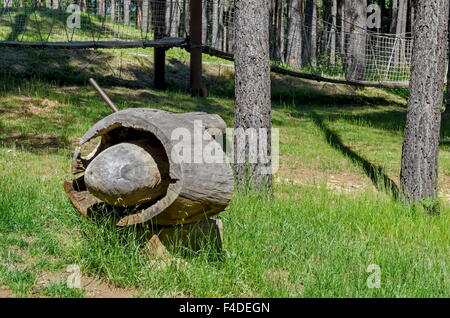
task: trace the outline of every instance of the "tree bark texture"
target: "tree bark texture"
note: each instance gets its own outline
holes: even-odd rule
[[[261,128],[266,128],[269,135],[267,139],[269,143],[268,152],[270,153],[271,105],[270,65],[269,56],[269,0],[237,0],[235,20],[236,32],[235,55],[235,81],[236,99],[234,124],[235,132],[234,138],[235,150],[235,169],[237,184],[241,187],[251,181],[250,186],[256,189],[262,189],[266,187],[271,187],[272,178],[270,174],[261,174],[261,163],[249,164],[249,151],[239,152],[236,146],[239,137],[236,133],[236,129]],[[251,147],[247,141],[246,151]]]
[[[363,80],[365,75],[365,63],[366,39],[367,15],[366,11],[367,7],[367,0],[346,0],[346,8],[347,10],[346,15],[347,19],[350,23],[350,32],[348,40],[346,56],[346,62],[347,80]]]
[[[287,61],[289,65],[295,68],[300,68],[302,64],[302,38],[303,10],[303,0],[290,0],[289,24],[287,44]]]
[[[416,13],[414,29],[414,38],[410,87],[402,157],[401,176],[401,189],[407,202],[412,203],[429,198],[433,199],[437,198],[438,166],[438,157],[440,136],[441,110],[443,98],[443,88],[446,69],[445,60],[447,54],[448,40],[447,42],[449,4],[448,0],[416,0]]]

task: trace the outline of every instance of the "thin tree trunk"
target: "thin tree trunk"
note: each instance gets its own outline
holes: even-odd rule
[[[413,28],[415,19],[415,9],[414,0],[411,0],[410,5],[411,10],[410,11],[410,29],[411,33],[413,32]]]
[[[148,32],[149,26],[149,0],[142,0],[142,31],[144,32]]]
[[[314,65],[316,61],[317,43],[317,13],[316,0],[306,0],[305,13],[305,26],[303,46],[303,61],[304,65]]]
[[[86,12],[88,7],[87,2],[89,0],[81,0],[81,11]]]
[[[438,173],[438,158],[440,137],[441,111],[445,73],[446,69],[445,60],[447,55],[448,41],[448,28],[449,6],[448,0],[416,0],[416,14],[414,28],[414,39],[412,61],[412,67],[408,105],[402,156],[401,174],[400,178],[402,192],[406,201],[410,203],[422,203],[432,212],[438,212],[438,205],[433,201],[422,201],[426,199],[437,199]]]
[[[177,37],[179,36],[180,26],[181,10],[179,2],[172,2],[173,10],[173,15],[172,13],[173,18],[171,31],[170,34],[171,37]]]
[[[390,33],[393,34],[397,34],[396,29],[397,31],[398,10],[399,12],[398,3],[399,0],[392,0],[391,18]]]
[[[105,16],[105,0],[97,0],[97,14],[100,16]]]
[[[224,13],[225,7],[225,3],[224,5],[225,0],[221,0],[220,2],[219,9],[219,19],[218,17],[219,23],[219,31],[217,40],[219,47],[220,48],[225,51],[224,48],[225,48],[224,43],[224,39],[225,23],[224,18],[225,20],[225,11]]]
[[[220,0],[212,0],[212,27],[211,42],[211,46],[217,48],[217,41],[219,26],[219,4]]]
[[[300,68],[302,64],[302,8],[303,8],[302,4],[303,0],[291,0],[290,6],[289,29],[288,31],[287,58],[286,58],[289,65],[296,68]]]
[[[142,30],[143,27],[142,22],[142,18],[143,14],[142,9],[143,3],[142,1],[138,1],[136,7],[136,28]]]
[[[347,47],[346,62],[347,80],[363,80],[365,76],[365,69],[366,37],[366,29],[367,25],[366,20],[366,16],[367,0],[345,0],[349,2],[346,5],[347,9],[347,13],[346,15],[351,23],[350,28],[350,33]]]
[[[184,18],[185,30],[186,34],[190,34],[190,29],[189,31],[190,25],[190,16],[189,12],[190,4],[190,0],[185,0],[184,3],[184,14],[185,12]]]
[[[209,1],[205,1],[207,2],[203,2],[202,11],[202,43],[205,44],[207,43],[208,35],[208,9]]]
[[[272,182],[272,174],[264,174],[263,170],[266,165],[261,162],[260,158],[253,147],[263,143],[266,138],[267,152],[271,154],[270,140],[271,132],[271,98],[269,47],[269,0],[237,0],[236,5],[236,14],[235,18],[236,32],[235,55],[235,67],[236,71],[235,78],[236,100],[234,126],[235,130],[234,139],[235,170],[238,187],[242,188],[246,185],[261,190],[271,188]],[[259,136],[256,145],[243,136],[248,129],[254,129]],[[255,162],[250,159],[256,156],[259,160]]]
[[[398,51],[396,51],[397,55],[395,60],[397,65],[401,67],[401,66],[405,64],[405,51],[406,49],[404,36],[406,32],[407,14],[407,8],[408,0],[398,0],[398,17],[397,22],[396,33],[398,37]]]
[[[131,0],[124,0],[124,13],[123,11],[124,19],[124,24],[130,24],[130,4]]]
[[[274,12],[275,16],[275,51],[274,58],[278,61],[285,62],[285,57],[284,59],[285,51],[285,45],[284,12],[284,0],[277,0],[275,10]]]
[[[345,48],[346,34],[346,22],[345,24],[346,16],[346,11],[345,7],[346,1],[344,0],[339,0],[339,5],[340,25],[340,53],[342,57],[344,57],[346,52]]]
[[[383,33],[385,33],[386,29],[387,16],[386,15],[387,10],[386,5],[386,0],[380,0],[379,3],[380,8],[381,24],[380,32]]]
[[[212,46],[218,49],[221,49],[221,44],[222,38],[221,34],[223,27],[223,1],[225,0],[213,0],[212,7],[212,31],[211,38]]]
[[[269,39],[270,43],[275,43],[276,39],[276,33],[277,29],[276,27],[277,23],[276,20],[277,14],[276,16],[277,6],[280,0],[270,0],[269,17],[270,17],[269,34]],[[276,54],[275,52],[276,48],[276,46],[271,44],[270,49],[270,58],[273,59]]]
[[[111,5],[110,12],[112,22],[115,22],[116,18],[116,7],[115,0],[110,0],[110,7]]]
[[[166,17],[165,15],[167,32],[171,37],[178,37],[179,30],[180,24],[180,14],[179,3],[170,1],[168,3],[167,1],[166,12]]]
[[[330,40],[330,63],[335,66],[336,60],[336,40],[337,20],[337,9],[338,11],[337,4],[337,0],[332,0],[331,19]]]
[[[234,52],[235,42],[235,31],[236,27],[235,23],[229,23],[234,20],[235,20],[235,12],[234,14],[233,12],[233,4],[230,0],[227,5],[228,17],[229,25],[228,23],[226,34],[227,52]],[[234,17],[233,18],[233,13],[234,15]],[[262,0],[265,1],[267,0]]]

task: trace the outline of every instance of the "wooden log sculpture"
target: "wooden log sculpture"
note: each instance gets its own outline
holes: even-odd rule
[[[164,226],[186,224],[202,221],[221,212],[227,207],[233,192],[233,175],[232,170],[219,143],[214,139],[214,135],[225,134],[226,124],[219,116],[205,113],[196,113],[176,114],[154,109],[135,108],[116,112],[106,117],[90,128],[80,141],[80,145],[75,152],[72,165],[72,173],[81,175],[78,179],[65,182],[64,188],[73,204],[86,217],[97,203],[120,207],[128,211],[118,222],[119,227],[147,222]],[[176,146],[184,146],[188,149],[214,149],[223,155],[223,161],[205,162],[190,161],[186,162],[177,151]],[[193,136],[200,128],[203,136],[200,140],[193,138],[184,138],[180,140],[173,140],[172,132],[179,127]],[[81,156],[81,146],[96,137],[102,137],[96,149],[86,157]]]

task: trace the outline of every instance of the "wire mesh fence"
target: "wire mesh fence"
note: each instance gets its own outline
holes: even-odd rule
[[[190,0],[0,0],[0,46],[8,42],[17,44],[30,42],[53,43],[93,42],[98,43],[109,41],[123,42],[146,41],[173,38],[187,38],[189,34],[189,12]],[[358,27],[347,21],[338,22],[331,15],[325,19],[311,16],[295,7],[290,7],[286,4],[285,13],[277,18],[275,14],[276,8],[272,8],[270,24],[270,36],[271,58],[274,64],[289,70],[331,79],[387,83],[392,82],[404,82],[409,80],[412,45],[411,35],[394,35],[371,32],[364,28]],[[235,5],[234,0],[203,0],[202,25],[202,39],[203,45],[225,53],[233,54],[235,42],[235,29],[234,25]]]
[[[172,12],[181,12],[182,1],[148,0],[133,1],[129,0],[48,0],[44,1],[34,0],[0,0],[4,2],[0,8],[0,40],[6,41],[29,42],[65,42],[88,41],[141,41],[154,39],[156,34],[160,38],[173,34],[175,38],[180,35],[184,37],[185,23],[178,23],[176,32],[171,17]]]

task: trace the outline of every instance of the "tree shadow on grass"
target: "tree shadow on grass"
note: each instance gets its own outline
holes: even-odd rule
[[[49,135],[27,134],[23,134],[19,135],[15,135],[4,137],[0,137],[0,148],[10,148],[14,147],[17,148],[22,149],[35,154],[44,153],[52,153],[56,152],[60,149],[66,148],[69,143],[65,138],[58,136]]]
[[[27,151],[34,154],[55,153],[62,149],[67,148],[70,143],[66,136],[60,135],[56,135],[52,133],[44,132],[37,133],[31,132],[25,132],[20,125],[14,125],[14,124],[6,126],[0,122],[0,148],[16,148]],[[48,123],[48,125],[52,125],[49,120],[35,115],[32,117],[18,113],[15,116],[23,116],[24,120],[27,121],[34,120],[37,127],[44,122]],[[32,131],[36,131],[39,129],[29,129]],[[0,109],[0,115],[2,112]]]
[[[314,124],[323,132],[325,139],[329,145],[343,154],[362,167],[365,173],[371,180],[374,185],[379,191],[389,192],[396,201],[399,197],[399,189],[396,183],[385,174],[382,167],[375,165],[352,150],[344,144],[341,138],[338,134],[328,127],[321,116],[314,112],[312,112],[311,117]]]

